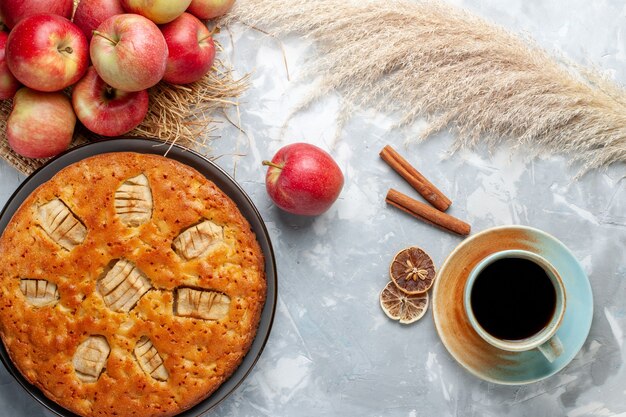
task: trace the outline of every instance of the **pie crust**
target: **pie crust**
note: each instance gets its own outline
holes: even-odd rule
[[[195,405],[215,391],[240,364],[255,336],[266,296],[266,285],[263,254],[250,226],[231,199],[201,174],[182,163],[160,156],[131,153],[109,153],[82,160],[61,171],[26,198],[6,228],[0,240],[0,335],[12,360],[22,374],[52,400],[75,413],[86,416],[172,416]]]

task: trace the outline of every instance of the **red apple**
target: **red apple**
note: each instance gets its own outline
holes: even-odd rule
[[[126,92],[115,89],[104,82],[98,75],[94,67],[90,67],[85,75],[74,87],[72,93],[72,103],[77,116],[84,126],[92,132],[105,136],[117,136],[122,135],[130,131],[140,124],[147,114],[149,101],[148,92],[144,90],[137,92]]]
[[[86,38],[79,28],[63,17],[51,14],[37,14],[22,19],[9,34],[6,50],[6,58],[9,69],[20,82],[29,87],[41,91],[58,91],[78,81],[86,71],[88,65],[87,44]]]
[[[28,158],[43,158],[53,156],[68,148],[71,142],[76,121],[76,117],[69,99],[66,95],[60,92],[49,93],[36,91],[28,88],[21,88],[15,95],[13,102],[13,108],[7,122],[7,136],[9,145],[17,153]]]
[[[133,92],[147,89],[158,83],[162,78],[165,72],[168,53],[167,45],[159,28],[150,20],[142,16],[134,14],[123,14],[110,17],[102,23],[94,33],[90,47],[91,60],[101,78],[109,85],[117,89]]]
[[[212,19],[224,15],[234,4],[235,0],[192,0],[187,12],[192,14],[201,19]]]
[[[340,168],[328,153],[316,146],[304,143],[295,143],[281,148],[275,155],[271,161],[263,161],[263,164],[269,166],[266,176],[266,186],[269,196],[279,208],[291,213],[301,215],[318,215],[328,210],[338,197],[343,186],[344,178]]]
[[[9,99],[14,96],[20,85],[17,80],[10,71],[7,65],[5,57],[5,50],[8,37],[7,33],[0,31],[0,99]]]
[[[88,42],[91,40],[93,31],[105,20],[112,16],[119,14],[123,14],[124,10],[121,5],[119,0],[81,0],[77,7],[73,17],[73,21],[83,32],[86,36]]]
[[[215,45],[210,32],[205,24],[189,13],[184,13],[179,18],[165,25],[161,29],[167,44],[169,52],[166,69],[163,79],[168,82],[175,84],[186,84],[200,80],[211,68],[215,57]]]
[[[4,23],[11,29],[22,19],[35,14],[48,13],[58,15],[70,19],[73,11],[73,0],[2,0],[0,3],[0,12],[4,17]]]
[[[4,15],[3,14],[1,4],[0,6],[0,31],[3,30],[5,30],[9,31],[9,29],[7,25],[6,27]]]
[[[139,14],[149,19],[158,24],[168,23],[180,16],[187,8],[192,0],[120,0],[123,7],[127,12]]]

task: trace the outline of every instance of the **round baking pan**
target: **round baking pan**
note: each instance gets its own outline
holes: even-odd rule
[[[28,177],[12,195],[0,214],[0,233],[1,235],[14,214],[26,198],[39,186],[50,179],[62,169],[85,158],[104,153],[119,152],[133,152],[162,155],[192,167],[212,181],[235,202],[241,212],[251,225],[264,254],[267,285],[267,296],[256,336],[249,351],[233,374],[210,396],[195,406],[177,415],[179,417],[196,417],[212,409],[231,394],[240,385],[250,372],[261,355],[270,333],[275,312],[277,297],[277,275],[275,258],[268,232],[258,210],[243,189],[226,172],[204,156],[182,146],[166,144],[158,140],[141,138],[120,138],[90,143],[73,148],[51,160]],[[77,416],[46,397],[40,390],[26,380],[12,362],[3,343],[0,343],[0,359],[4,365],[23,388],[36,400],[49,410],[62,417],[73,417]]]

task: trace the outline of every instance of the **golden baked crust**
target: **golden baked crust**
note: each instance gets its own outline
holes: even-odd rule
[[[233,202],[211,182],[192,168],[164,157],[131,153],[110,153],[89,158],[65,168],[31,194],[19,208],[0,239],[0,335],[12,359],[23,375],[54,401],[75,413],[87,416],[172,416],[194,405],[215,391],[241,362],[253,341],[267,293],[262,252],[250,227]]]

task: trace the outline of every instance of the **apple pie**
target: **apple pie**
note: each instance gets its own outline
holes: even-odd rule
[[[0,239],[0,335],[11,358],[24,377],[56,403],[82,416],[171,416],[189,408],[212,394],[238,367],[254,339],[266,297],[266,285],[263,254],[250,225],[230,198],[208,179],[190,167],[165,157],[132,153],[110,153],[89,158],[65,168],[31,194],[14,215]]]

